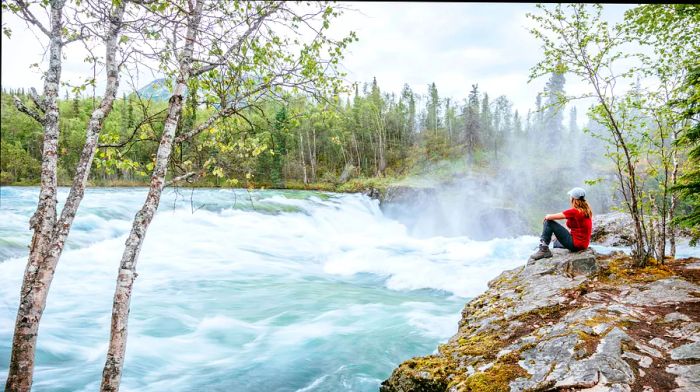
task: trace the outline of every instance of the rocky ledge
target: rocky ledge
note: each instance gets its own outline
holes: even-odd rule
[[[490,282],[486,292],[466,304],[456,333],[432,355],[410,359],[399,365],[381,386],[380,392],[435,391],[575,391],[700,391],[700,259],[675,260],[671,265],[655,265],[640,269],[631,267],[629,258],[622,254],[598,255],[592,250],[576,253],[555,249],[553,258],[540,260],[506,272]]]

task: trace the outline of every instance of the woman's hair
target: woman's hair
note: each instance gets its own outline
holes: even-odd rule
[[[592,211],[589,205],[586,200],[582,199],[572,199],[572,203],[574,208],[581,212],[584,216],[588,218],[592,218]]]

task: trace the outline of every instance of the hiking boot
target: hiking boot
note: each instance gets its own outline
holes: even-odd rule
[[[547,245],[542,245],[542,243],[539,247],[538,251],[531,255],[530,258],[532,260],[538,260],[544,258],[549,258],[553,257],[553,255],[551,251]]]

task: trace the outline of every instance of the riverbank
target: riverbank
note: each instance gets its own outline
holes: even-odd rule
[[[575,254],[556,249],[554,258],[540,260],[503,273],[489,283],[489,290],[466,304],[456,334],[446,343],[439,346],[435,354],[410,359],[399,365],[382,385],[381,392],[422,391],[426,392],[583,390],[612,391],[697,391],[700,386],[700,258],[690,258],[674,261],[667,265],[653,265],[643,269],[631,269],[631,260],[623,254],[599,255],[590,250]]]
[[[300,190],[345,193],[362,193],[372,198],[383,200],[385,195],[389,194],[389,189],[394,189],[393,195],[410,190],[422,190],[433,186],[414,179],[391,177],[361,177],[352,179],[344,183],[320,182],[305,183],[301,181],[286,181],[282,187],[276,186],[270,183],[260,182],[250,182],[233,186],[222,185],[209,180],[190,183],[181,182],[176,185],[180,187],[203,189],[210,188],[230,189],[287,190]],[[120,188],[127,188],[148,187],[150,183],[139,181],[113,180],[107,181],[88,181],[88,187]],[[20,182],[9,184],[3,184],[0,186],[39,186],[39,183],[31,183]],[[71,182],[59,182],[59,186],[70,187]]]
[[[250,180],[241,180],[234,186],[227,185],[219,179],[209,176],[190,183],[183,181],[177,186],[192,188],[252,189],[302,190],[321,191],[343,193],[364,193],[371,197],[378,198],[386,194],[389,188],[399,188],[399,192],[408,189],[419,189],[434,188],[473,175],[479,175],[493,179],[496,175],[495,169],[483,166],[468,165],[466,161],[461,159],[435,161],[415,161],[410,168],[399,173],[395,172],[388,172],[384,177],[351,177],[344,181],[316,181],[305,183],[301,180],[293,179],[284,180],[282,187],[269,182]],[[87,182],[89,187],[123,188],[134,187],[149,187],[148,176],[140,180],[110,179],[92,179]],[[33,181],[24,181],[0,184],[0,186],[39,186],[41,182],[37,179]],[[58,184],[69,188],[72,184],[72,178],[63,177],[59,175]]]
[[[181,182],[177,186],[192,188],[212,188],[235,189],[267,189],[290,190],[312,190],[343,193],[355,193],[362,192],[373,189],[383,192],[393,184],[400,183],[402,179],[394,177],[373,177],[371,178],[358,178],[352,179],[344,183],[320,182],[305,183],[302,181],[286,181],[283,186],[274,186],[273,184],[264,182],[249,182],[235,186],[231,186],[220,184],[210,180],[199,181],[193,183]],[[143,181],[113,180],[92,180],[87,182],[89,187],[123,188],[136,187],[148,187],[150,183]],[[1,186],[39,186],[40,182],[13,182],[15,183],[2,184]],[[72,183],[68,181],[59,181],[59,186],[71,187]]]

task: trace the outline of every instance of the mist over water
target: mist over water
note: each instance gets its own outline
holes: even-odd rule
[[[497,131],[500,147],[487,146],[473,160],[467,153],[456,159],[432,162],[424,166],[421,171],[403,180],[402,184],[412,189],[404,194],[399,191],[390,194],[391,202],[382,207],[386,215],[405,224],[411,235],[423,238],[435,236],[465,236],[478,240],[540,234],[543,215],[559,212],[571,208],[567,191],[575,187],[583,187],[586,191],[586,198],[595,214],[609,213],[614,206],[621,205],[616,189],[617,183],[612,162],[606,156],[606,148],[602,141],[573,126],[568,129],[561,126],[555,128],[556,121],[547,121],[547,116],[553,114],[545,111],[541,120],[534,122],[540,125],[527,132],[509,132]],[[605,129],[598,123],[590,121],[586,128],[596,134],[605,134]]]
[[[485,290],[487,281],[506,269],[521,265],[534,247],[534,236],[477,241],[465,236],[413,235],[409,227],[383,213],[377,201],[361,195],[295,191],[199,190],[167,190],[141,253],[131,310],[129,337],[122,391],[203,390],[270,391],[374,391],[398,363],[412,356],[429,354],[456,331],[459,313],[467,299]],[[131,221],[146,194],[145,188],[88,190],[56,273],[39,334],[34,391],[90,391],[98,388],[108,342],[112,297],[120,258]],[[0,264],[0,374],[7,374],[14,321],[30,235],[27,224],[36,203],[38,188],[3,187],[0,226],[2,257]],[[65,199],[68,189],[60,189],[59,202]]]

